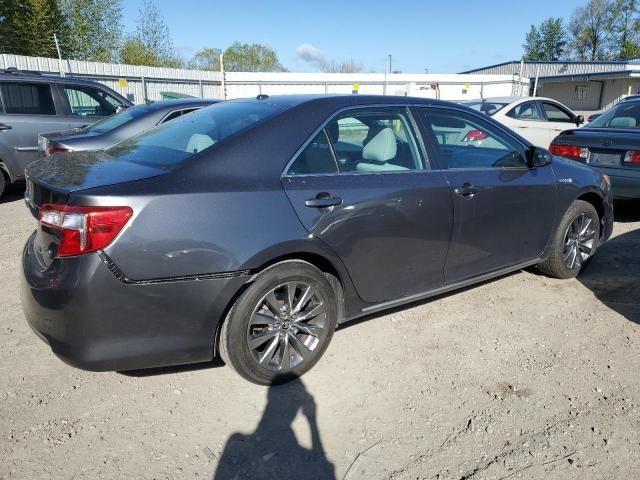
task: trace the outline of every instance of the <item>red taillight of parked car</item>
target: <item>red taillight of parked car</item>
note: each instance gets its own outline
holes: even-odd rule
[[[625,156],[624,159],[624,163],[636,164],[640,164],[640,151],[628,151]]]
[[[486,133],[480,130],[470,130],[465,136],[463,140],[465,142],[475,141],[479,141],[487,139],[488,137]]]
[[[45,156],[49,156],[58,153],[72,152],[74,150],[72,149],[60,147],[52,147],[50,146],[46,148],[45,152]]]
[[[573,159],[587,159],[589,156],[589,149],[576,146],[554,144],[550,144],[549,151],[554,155],[560,156]]]
[[[127,206],[105,207],[84,207],[45,204],[41,208],[39,214],[39,223],[62,233],[57,253],[58,257],[74,256],[96,251],[106,247],[111,243],[133,215],[133,210]]]

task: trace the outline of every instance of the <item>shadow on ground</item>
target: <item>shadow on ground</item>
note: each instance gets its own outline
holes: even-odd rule
[[[616,222],[627,223],[640,221],[640,200],[619,200],[614,203],[614,213]]]
[[[261,419],[254,432],[248,435],[237,432],[229,437],[219,460],[218,467],[214,475],[214,480],[244,479],[315,480],[335,480],[334,466],[326,458],[321,441],[317,423],[315,401],[299,378],[287,384],[269,387],[268,402]],[[308,424],[311,435],[311,448],[306,448],[299,444],[291,425],[299,412],[303,414]]]
[[[587,267],[577,279],[592,291],[596,297],[610,308],[633,322],[640,324],[640,295],[638,295],[638,288],[640,284],[640,230],[633,230],[610,240],[599,248]],[[640,211],[636,215],[640,220]]]
[[[17,183],[6,186],[4,191],[0,197],[0,203],[9,203],[24,198],[25,185],[24,182],[17,182]]]

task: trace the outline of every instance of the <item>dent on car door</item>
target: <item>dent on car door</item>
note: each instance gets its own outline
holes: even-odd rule
[[[426,141],[431,143],[446,166],[445,174],[451,186],[455,223],[450,247],[445,266],[445,283],[453,283],[539,258],[543,252],[552,232],[557,192],[555,176],[550,166],[529,168],[525,156],[525,147],[497,126],[478,116],[454,109],[429,107],[418,109],[425,128]]]
[[[64,117],[56,114],[56,107],[50,85],[46,83],[12,82],[1,82],[0,87],[0,93],[4,111],[0,113],[0,158],[10,170],[13,179],[21,179],[24,175],[24,168],[38,158],[38,133],[65,129]]]
[[[407,108],[388,107],[378,108],[371,107],[349,110],[335,117],[307,143],[291,163],[283,176],[282,183],[301,221],[309,232],[329,245],[343,261],[361,298],[372,303],[400,298],[440,287],[443,283],[443,268],[453,222],[450,192],[441,171],[431,171],[415,134],[415,125]]]

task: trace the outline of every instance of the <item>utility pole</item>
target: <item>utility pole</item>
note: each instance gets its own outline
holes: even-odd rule
[[[223,55],[221,52],[219,59],[220,66],[221,80],[222,95],[224,100],[228,99],[227,98],[226,87],[225,77],[224,66],[224,60]]]
[[[65,77],[65,71],[64,73],[62,58],[58,40],[56,35],[54,32],[53,37],[56,47],[58,55],[59,63],[59,69],[60,75],[61,77]]]

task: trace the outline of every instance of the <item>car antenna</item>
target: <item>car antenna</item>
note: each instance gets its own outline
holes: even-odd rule
[[[269,98],[269,95],[265,94],[260,94],[255,98],[258,100],[265,100]]]

